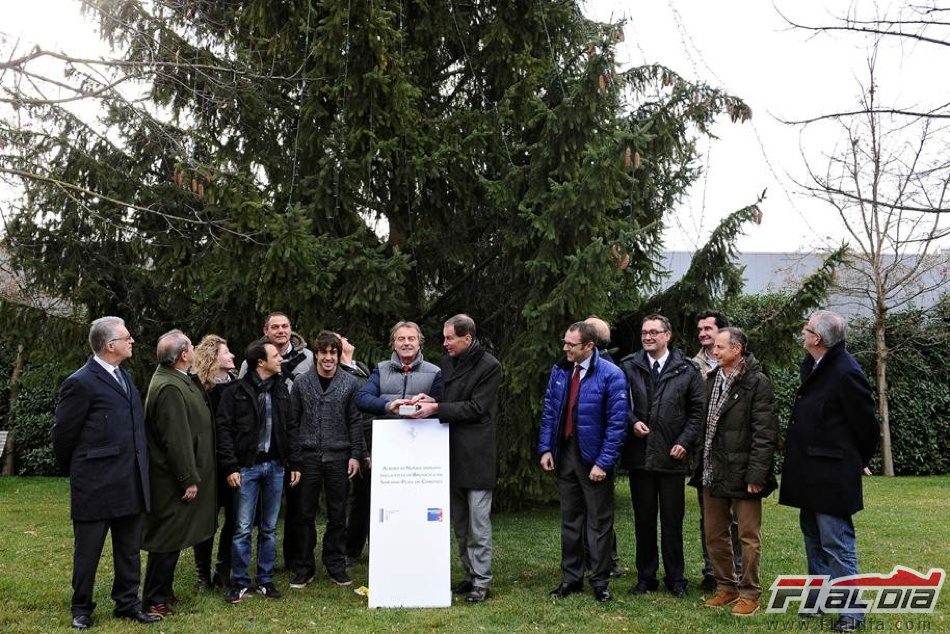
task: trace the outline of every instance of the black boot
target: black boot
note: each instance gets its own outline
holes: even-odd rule
[[[213,547],[213,537],[194,546],[194,552],[196,571],[196,589],[200,591],[208,591],[212,589],[211,566],[211,558]]]

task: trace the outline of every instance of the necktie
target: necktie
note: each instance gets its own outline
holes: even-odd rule
[[[411,366],[407,364],[403,364],[402,369],[403,372],[405,373],[409,373],[411,370]]]
[[[119,368],[114,369],[114,376],[125,393],[128,394],[129,390]]]
[[[652,376],[654,384],[656,384],[659,378],[660,372],[660,366],[658,361],[654,361],[652,368]]]
[[[565,418],[564,433],[564,438],[569,440],[572,436],[574,431],[574,420],[580,381],[580,375],[581,365],[575,365],[570,381]]]

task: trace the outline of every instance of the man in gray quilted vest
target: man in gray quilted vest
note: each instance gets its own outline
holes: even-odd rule
[[[390,331],[390,341],[394,351],[390,359],[379,362],[368,380],[358,392],[356,396],[356,404],[361,411],[382,418],[392,418],[399,417],[399,407],[403,405],[411,405],[413,397],[422,394],[426,394],[439,401],[442,395],[442,381],[440,368],[424,360],[421,350],[424,338],[420,328],[416,323],[409,321],[400,321]]]

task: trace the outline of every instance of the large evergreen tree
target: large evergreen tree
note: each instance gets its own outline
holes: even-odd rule
[[[15,141],[0,162],[0,170],[23,179],[25,202],[8,222],[6,243],[20,269],[47,292],[67,299],[90,315],[123,314],[144,343],[174,325],[195,336],[214,331],[242,344],[257,335],[260,314],[275,309],[288,311],[305,336],[327,326],[347,333],[370,361],[385,353],[385,332],[398,318],[418,319],[432,336],[454,312],[469,312],[506,367],[501,419],[501,484],[510,499],[542,496],[546,490],[532,451],[544,381],[566,325],[593,312],[610,316],[643,300],[655,281],[663,218],[695,176],[696,142],[720,112],[742,121],[750,115],[743,102],[657,65],[619,70],[613,58],[621,27],[586,20],[575,2],[371,0],[175,0],[100,0],[91,6],[117,58],[106,63],[62,57],[82,97],[100,103],[98,120],[76,117],[64,105],[36,94],[18,93],[16,105],[36,123],[28,128],[2,122]],[[11,78],[47,54],[4,55]]]

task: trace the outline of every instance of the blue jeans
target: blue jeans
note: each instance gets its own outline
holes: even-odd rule
[[[235,531],[232,541],[232,581],[235,586],[250,587],[249,567],[252,547],[251,542],[251,535],[260,497],[261,519],[259,531],[257,563],[257,583],[259,585],[272,582],[276,559],[276,525],[280,507],[283,485],[284,467],[277,461],[271,461],[240,469],[241,484],[237,494],[237,519]]]
[[[827,575],[832,579],[858,574],[858,563],[856,549],[856,537],[851,517],[844,517],[814,512],[801,509],[800,514],[800,524],[804,539],[809,575]],[[859,622],[864,620],[864,613],[840,613],[841,617],[849,617]]]

